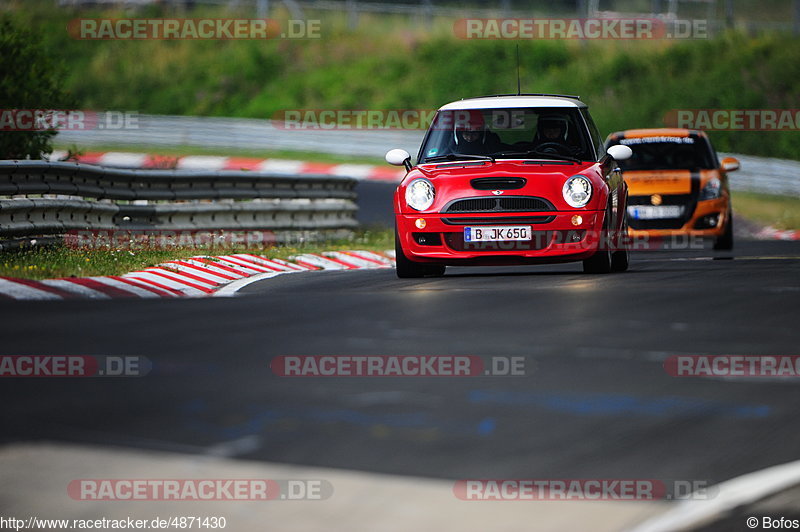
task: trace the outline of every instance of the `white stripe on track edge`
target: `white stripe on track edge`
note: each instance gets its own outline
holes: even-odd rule
[[[738,507],[755,502],[771,495],[800,484],[800,460],[784,464],[767,468],[740,476],[708,488],[706,491],[718,490],[717,496],[712,499],[700,497],[679,502],[673,509],[644,522],[627,532],[670,532],[696,528],[712,521],[719,516]]]
[[[272,278],[281,275],[295,272],[300,270],[291,271],[271,272],[258,274],[253,276],[233,281],[212,293],[210,297],[230,297],[235,296],[238,291],[252,283]]]

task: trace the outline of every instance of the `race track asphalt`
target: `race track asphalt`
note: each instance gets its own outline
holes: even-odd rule
[[[799,380],[674,378],[662,368],[666,357],[679,354],[799,355],[800,242],[739,242],[734,253],[706,250],[636,252],[630,272],[603,276],[584,276],[578,264],[501,268],[449,268],[446,277],[399,281],[392,270],[299,273],[250,284],[236,298],[30,302],[0,301],[0,355],[132,355],[148,357],[154,367],[147,376],[120,378],[4,379],[0,385],[2,443],[51,440],[199,453],[224,445],[231,457],[439,478],[645,478],[720,481],[764,467],[797,459]],[[276,355],[467,355],[524,357],[526,376],[450,378],[282,378],[271,373],[269,362]]]

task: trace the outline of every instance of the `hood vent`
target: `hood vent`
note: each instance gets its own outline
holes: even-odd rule
[[[514,190],[523,188],[527,181],[525,178],[519,177],[487,177],[485,178],[480,178],[472,179],[471,182],[472,187],[477,190]]]

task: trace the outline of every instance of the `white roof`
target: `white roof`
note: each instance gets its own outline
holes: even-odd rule
[[[575,108],[586,107],[586,104],[577,99],[554,96],[520,96],[515,95],[511,96],[494,96],[466,99],[452,102],[441,107],[440,110],[496,109],[503,108],[548,107],[561,108]]]

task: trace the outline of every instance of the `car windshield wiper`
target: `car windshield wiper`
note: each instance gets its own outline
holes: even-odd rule
[[[430,162],[445,161],[452,161],[461,159],[474,160],[486,160],[494,162],[494,158],[490,156],[486,155],[465,154],[455,153],[450,154],[431,157],[427,157],[425,160],[426,163]]]
[[[525,151],[509,151],[496,153],[495,156],[520,156],[527,157],[533,155],[539,156],[549,160],[568,161],[579,163],[582,162],[580,158],[547,152],[542,152],[535,150],[529,150]]]

